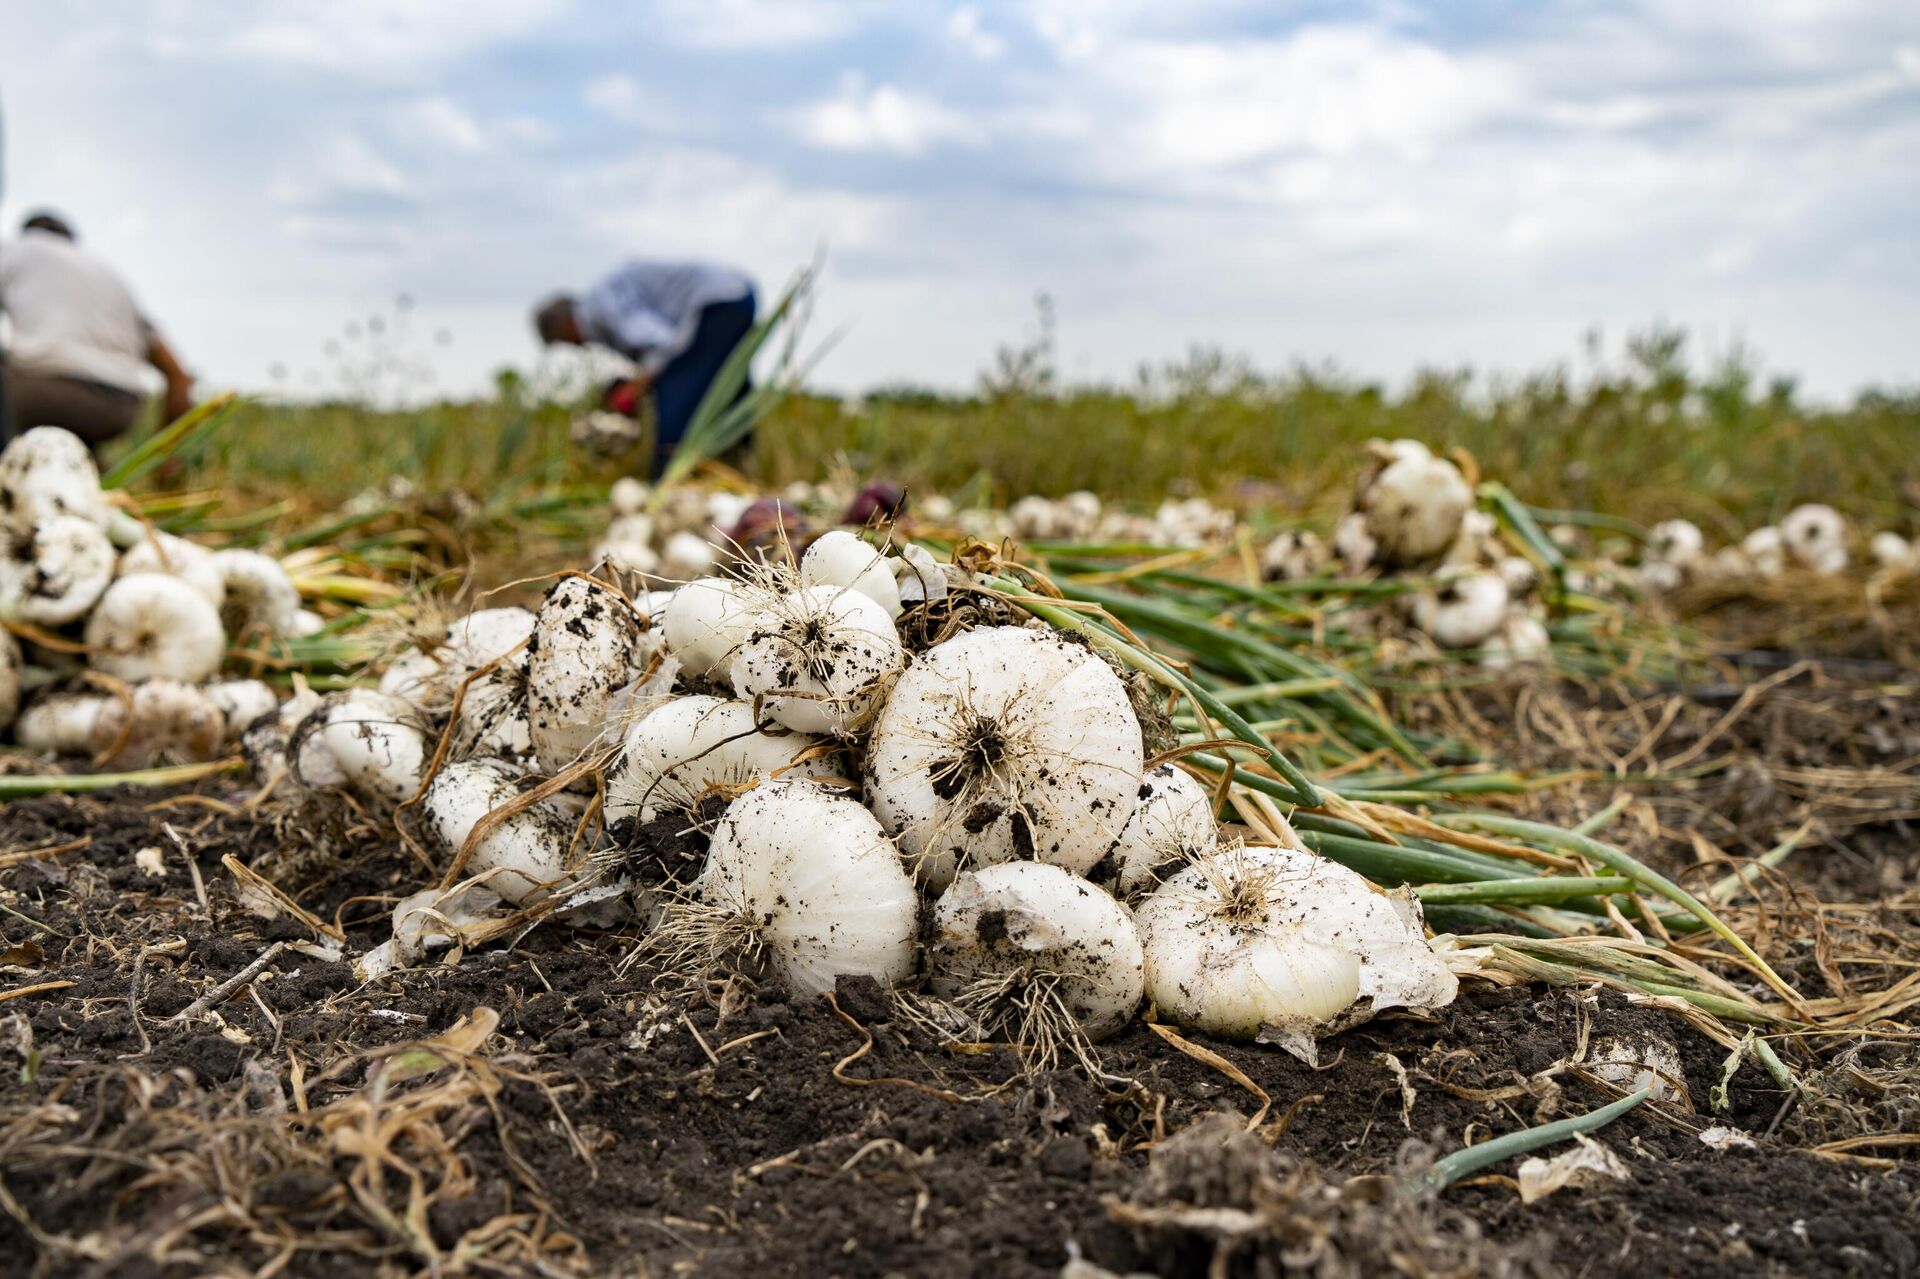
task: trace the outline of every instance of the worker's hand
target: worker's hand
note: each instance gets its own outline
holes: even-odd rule
[[[179,418],[192,408],[194,401],[191,380],[169,380],[163,399],[163,422],[171,422]]]

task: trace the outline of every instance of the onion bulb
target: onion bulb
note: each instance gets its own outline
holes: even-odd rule
[[[1460,531],[1462,520],[1473,504],[1473,493],[1459,469],[1451,462],[1422,451],[1402,453],[1378,472],[1362,491],[1357,508],[1366,516],[1368,529],[1384,558],[1408,566],[1435,558],[1447,550]]]
[[[1185,1026],[1232,1038],[1270,1038],[1311,1063],[1314,1040],[1393,1007],[1433,1008],[1452,1002],[1458,981],[1427,945],[1419,907],[1409,896],[1379,894],[1351,870],[1303,851],[1235,845],[1171,877],[1139,906],[1135,916],[1144,946],[1148,997],[1163,1016]]]
[[[1651,555],[1655,558],[1682,568],[1688,567],[1698,561],[1703,553],[1704,539],[1700,529],[1690,521],[1676,518],[1659,522],[1652,528],[1648,548]]]
[[[652,493],[648,484],[634,477],[626,476],[615,481],[609,490],[609,506],[617,517],[632,516],[642,514]]]
[[[322,731],[324,743],[344,774],[347,785],[364,798],[397,804],[410,798],[419,788],[421,775],[432,748],[414,705],[404,699],[370,690],[356,688],[329,700]]]
[[[493,921],[499,912],[500,898],[483,884],[466,883],[449,889],[430,888],[404,898],[393,908],[393,936],[361,957],[353,966],[356,980],[363,982],[375,981],[395,969],[417,963],[431,951],[467,943],[467,930]]]
[[[208,683],[203,691],[220,710],[226,723],[227,740],[237,740],[254,724],[277,711],[280,703],[272,688],[258,679],[236,679]]]
[[[689,582],[675,590],[664,612],[663,625],[668,652],[679,660],[690,674],[701,677],[724,675],[736,649],[745,637],[745,624],[759,602],[759,592],[740,582],[726,578],[708,577]]]
[[[624,735],[622,762],[609,781],[605,810],[610,825],[629,819],[651,822],[663,812],[691,811],[710,795],[730,796],[730,792],[776,777],[802,778],[830,776],[833,770],[820,738],[775,730],[768,724],[756,722],[753,709],[744,703],[708,696],[686,696],[663,704],[636,721]]]
[[[89,448],[77,436],[59,427],[36,426],[14,437],[0,453],[0,522],[22,525],[57,516],[74,516],[104,528],[108,521],[110,508],[101,489],[97,468]]]
[[[537,802],[498,822],[480,841],[464,870],[466,875],[483,883],[509,903],[519,905],[567,878],[566,857],[572,834],[571,825],[555,808]],[[497,761],[475,759],[446,764],[438,771],[421,804],[430,830],[448,855],[456,853],[481,819],[519,799],[518,772]]]
[[[1156,885],[1169,870],[1210,854],[1220,837],[1211,796],[1200,782],[1170,762],[1147,772],[1139,790],[1139,802],[1108,859],[1113,868],[1113,881],[1118,894],[1127,899]]]
[[[1819,573],[1836,573],[1845,569],[1848,562],[1846,521],[1834,508],[1823,504],[1804,504],[1793,509],[1781,522],[1780,530],[1782,541],[1789,555],[1801,566]]]
[[[1123,683],[1100,658],[1054,633],[1002,626],[977,628],[928,650],[898,680],[875,725],[866,760],[866,798],[886,828],[898,838],[921,883],[937,891],[951,882],[958,868],[1029,858],[1088,873],[1113,845],[1137,806],[1143,763],[1141,731]]]
[[[199,687],[171,679],[153,679],[134,686],[128,697],[109,697],[93,721],[88,749],[99,760],[121,766],[141,766],[157,761],[193,762],[216,758],[226,737],[225,717],[213,700]]]
[[[880,552],[852,533],[844,530],[830,530],[816,539],[802,557],[799,566],[801,585],[805,587],[830,586],[851,589],[881,606],[889,618],[897,617],[901,610],[900,592],[888,560]]]
[[[1773,526],[1764,526],[1750,532],[1741,542],[1740,548],[1747,556],[1754,573],[1762,577],[1776,576],[1784,569],[1786,560],[1786,546],[1781,530]]]
[[[1359,512],[1353,512],[1339,519],[1335,529],[1332,544],[1334,554],[1349,573],[1358,574],[1375,563],[1380,554],[1379,544],[1369,528],[1367,517]]]
[[[1329,560],[1329,553],[1318,536],[1308,530],[1288,530],[1280,533],[1268,544],[1262,553],[1260,565],[1263,579],[1267,581],[1296,582],[1308,579],[1323,571]]]
[[[1498,573],[1469,571],[1444,581],[1433,590],[1416,595],[1412,605],[1415,625],[1444,648],[1475,648],[1490,640],[1501,626],[1509,601],[1506,585]]]
[[[630,573],[650,576],[658,572],[660,556],[651,543],[652,523],[644,514],[619,515],[611,523],[594,553],[594,560]]]
[[[179,577],[207,597],[217,608],[225,602],[225,581],[210,549],[181,537],[158,530],[144,530],[142,539],[122,554],[118,566],[118,577],[144,572],[164,573]]]
[[[935,904],[928,955],[931,991],[971,1017],[986,1035],[1010,1040],[1046,1056],[1059,1044],[1102,1039],[1130,1021],[1144,990],[1142,941],[1126,908],[1097,886],[1055,865],[1016,861],[960,874]]]
[[[530,734],[536,758],[544,769],[556,772],[572,764],[597,747],[610,744],[609,732],[622,691],[643,673],[643,632],[638,614],[619,593],[592,579],[568,575],[555,584],[540,608],[530,643],[527,666],[527,704]]]
[[[395,662],[380,680],[379,691],[402,697],[431,712],[444,713],[459,695],[462,747],[481,747],[505,754],[522,755],[532,748],[524,694],[527,683],[528,658],[527,647],[535,625],[535,613],[522,607],[504,607],[474,611],[449,623],[442,641],[429,652],[416,650]]]
[[[9,536],[0,563],[0,614],[40,626],[60,627],[81,619],[94,606],[114,576],[115,550],[101,526],[76,516],[60,515],[40,518]]]
[[[1915,547],[1897,532],[1882,531],[1874,534],[1869,542],[1869,552],[1877,565],[1882,569],[1903,572],[1910,570],[1915,564]]]
[[[214,605],[202,594],[178,578],[156,573],[142,573],[117,579],[106,589],[87,620],[84,636],[89,649],[88,663],[105,673],[130,682],[162,677],[197,683],[216,672],[225,654],[226,636]]]
[[[300,594],[292,579],[278,561],[261,552],[235,548],[214,552],[213,564],[221,576],[224,594],[220,607],[223,624],[229,634],[237,636],[250,629],[262,631],[271,636],[281,636],[288,633],[300,608]]]
[[[1481,646],[1482,663],[1492,669],[1504,669],[1520,663],[1543,659],[1551,651],[1551,636],[1544,624],[1523,610],[1510,610],[1497,633]]]
[[[675,532],[667,537],[661,549],[661,562],[658,569],[659,575],[670,581],[691,582],[709,575],[720,562],[720,551],[700,534],[689,531]]]
[[[67,756],[91,753],[95,725],[113,699],[102,694],[67,692],[40,697],[20,712],[13,726],[14,738],[19,746],[36,753]]]
[[[795,994],[811,997],[832,989],[840,975],[865,975],[890,985],[907,981],[914,973],[919,900],[914,885],[876,819],[857,802],[805,781],[776,781],[760,785],[734,801],[716,826],[706,865],[693,886],[693,900],[668,905],[656,940],[708,966],[717,961],[764,960]]]
[[[731,667],[731,681],[738,697],[755,705],[776,722],[795,731],[846,736],[865,723],[889,682],[904,666],[905,654],[888,610],[865,593],[844,585],[815,585],[775,597],[746,620]]]

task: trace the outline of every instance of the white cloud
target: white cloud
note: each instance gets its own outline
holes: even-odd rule
[[[233,27],[229,18],[206,9],[175,9],[168,12],[176,29],[160,28],[155,35],[188,46],[196,35],[210,47],[251,59],[265,59],[332,73],[385,77],[449,60],[474,50],[496,46],[550,25],[558,15],[562,0],[462,0],[457,5],[434,0],[328,0],[328,4],[278,8],[264,16],[250,15]]]
[[[981,140],[981,130],[963,114],[951,110],[933,100],[884,83],[868,86],[856,78],[847,80],[837,96],[800,109],[797,132],[806,143],[825,149],[916,155],[945,142],[971,146]]]
[[[285,168],[269,189],[276,203],[286,206],[306,205],[341,196],[397,197],[406,194],[410,185],[403,171],[362,137],[352,132],[336,131],[325,135],[310,151],[298,157],[292,167]]]
[[[454,151],[471,154],[486,150],[489,144],[487,132],[473,117],[450,98],[445,96],[431,96],[417,99],[401,107],[397,114],[397,123],[402,134],[424,138]]]
[[[582,101],[600,114],[621,123],[659,128],[670,127],[678,115],[659,94],[630,75],[616,73],[597,77],[589,81],[582,92]]]
[[[992,61],[1001,57],[1007,50],[1007,40],[985,27],[979,9],[970,4],[953,10],[946,23],[946,33],[949,39],[973,57],[985,61]]]
[[[828,42],[853,32],[864,18],[883,9],[878,0],[655,0],[652,28],[667,42],[695,48],[723,50],[780,49]]]

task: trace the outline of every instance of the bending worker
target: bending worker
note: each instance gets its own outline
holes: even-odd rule
[[[42,211],[26,219],[20,237],[0,252],[0,307],[12,324],[6,371],[12,421],[0,423],[0,439],[35,426],[57,426],[71,431],[95,449],[129,429],[138,418],[146,397],[147,367],[158,370],[164,381],[163,416],[170,421],[192,406],[192,381],[152,324],[145,318],[124,281],[110,266],[80,246],[73,230],[59,217]]]
[[[542,342],[605,346],[632,361],[639,368],[638,384],[652,395],[657,415],[653,473],[657,478],[684,435],[697,407],[730,355],[753,327],[757,309],[753,281],[738,269],[710,264],[635,260],[618,269],[581,296],[559,295],[543,303],[535,312],[535,324]]]

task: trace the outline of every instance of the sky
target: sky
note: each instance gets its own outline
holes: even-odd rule
[[[1394,383],[1433,364],[1512,373],[1579,359],[1590,327],[1618,339],[1656,320],[1687,326],[1704,357],[1744,342],[1818,398],[1920,379],[1920,6],[1909,0],[1454,0],[1450,3],[1077,0],[944,4],[907,0],[651,0],[613,5],[556,0],[147,0],[0,1],[5,225],[39,204],[69,212],[89,244],[118,264],[204,384],[320,393],[360,357],[370,316],[442,392],[473,391],[501,364],[535,366],[528,307],[550,290],[583,287],[628,256],[712,258],[745,265],[769,291],[824,252],[814,334],[839,334],[815,381],[844,390],[906,382],[966,388],[1001,346],[1033,335],[1038,293],[1053,299],[1061,376],[1112,380],[1206,344],[1278,371],[1303,360]],[[399,295],[412,299],[404,341],[392,329]]]

